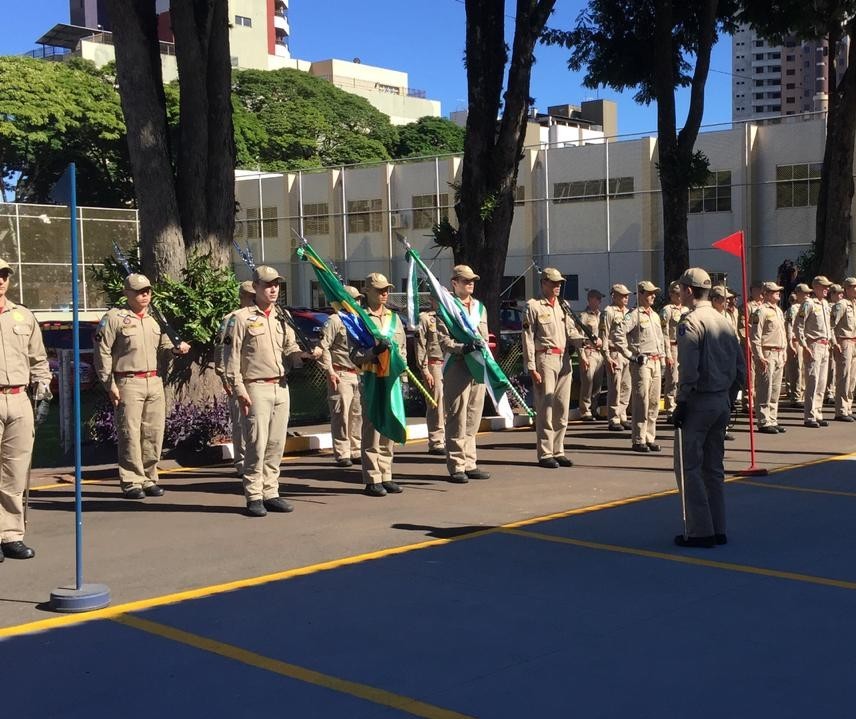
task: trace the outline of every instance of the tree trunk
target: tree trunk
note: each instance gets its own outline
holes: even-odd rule
[[[816,218],[815,254],[819,261],[818,271],[833,278],[842,279],[848,268],[854,186],[853,174],[854,146],[856,142],[856,41],[856,21],[851,20],[846,27],[851,39],[849,51],[848,66],[840,82],[837,82],[837,46],[841,35],[837,28],[832,28],[829,37],[829,105],[827,117],[827,131]]]
[[[177,278],[184,267],[186,258],[171,163],[154,0],[108,0],[115,42],[117,77],[126,125],[130,160],[139,216],[143,271],[154,281],[165,276]]]

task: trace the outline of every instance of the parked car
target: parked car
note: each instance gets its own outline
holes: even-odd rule
[[[81,392],[88,391],[92,389],[96,382],[95,372],[93,367],[88,361],[80,360],[80,382]],[[50,390],[54,396],[58,396],[59,390],[59,376],[60,364],[59,359],[55,356],[49,356],[48,361],[51,373]],[[74,372],[74,364],[72,361],[72,372]]]

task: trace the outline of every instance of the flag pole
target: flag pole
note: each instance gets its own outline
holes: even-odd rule
[[[754,410],[754,400],[753,387],[754,373],[751,358],[749,335],[750,331],[749,315],[747,311],[749,298],[747,286],[747,269],[744,231],[740,229],[740,251],[744,313],[743,311],[744,339],[743,348],[747,370],[747,398],[749,425],[750,463],[748,467],[738,473],[743,476],[763,476],[768,474],[767,470],[756,466],[755,457]]]

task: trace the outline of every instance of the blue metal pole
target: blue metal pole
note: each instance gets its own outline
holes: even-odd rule
[[[76,183],[76,163],[70,163],[69,170],[71,234],[72,295],[73,315],[73,397],[74,401],[73,409],[75,467],[76,570],[76,589],[81,590],[83,586],[82,517],[81,425],[80,354],[79,327],[78,245]]]

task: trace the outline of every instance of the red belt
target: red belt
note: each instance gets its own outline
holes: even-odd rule
[[[665,357],[663,355],[655,354],[649,354],[647,355],[646,355],[650,360],[655,361]]]
[[[819,343],[825,345],[825,344],[829,344],[829,340],[827,339],[820,338],[816,339],[810,339],[806,341],[809,343]]]
[[[839,342],[850,341],[856,341],[856,337],[843,337],[838,339]]]
[[[114,373],[119,377],[124,378],[128,378],[132,377],[137,378],[149,378],[159,376],[156,370],[152,371],[132,372],[120,372]]]
[[[427,362],[428,365],[437,365],[444,364],[445,360],[441,359],[428,359]]]
[[[280,377],[274,377],[270,378],[261,378],[257,379],[249,380],[250,383],[279,383],[282,378]]]
[[[679,345],[678,344],[678,342],[676,341],[670,341],[670,345],[675,346]]]
[[[354,373],[355,374],[359,374],[359,370],[349,367],[333,363],[332,366],[334,370],[338,371]]]
[[[18,394],[25,390],[25,386],[0,386],[0,394]]]
[[[537,350],[536,349],[536,353],[543,353],[555,355],[560,355],[564,354],[564,350],[557,348],[546,348]]]
[[[782,347],[763,346],[762,349],[764,351],[772,351],[781,352],[785,350],[785,349],[786,348]]]

